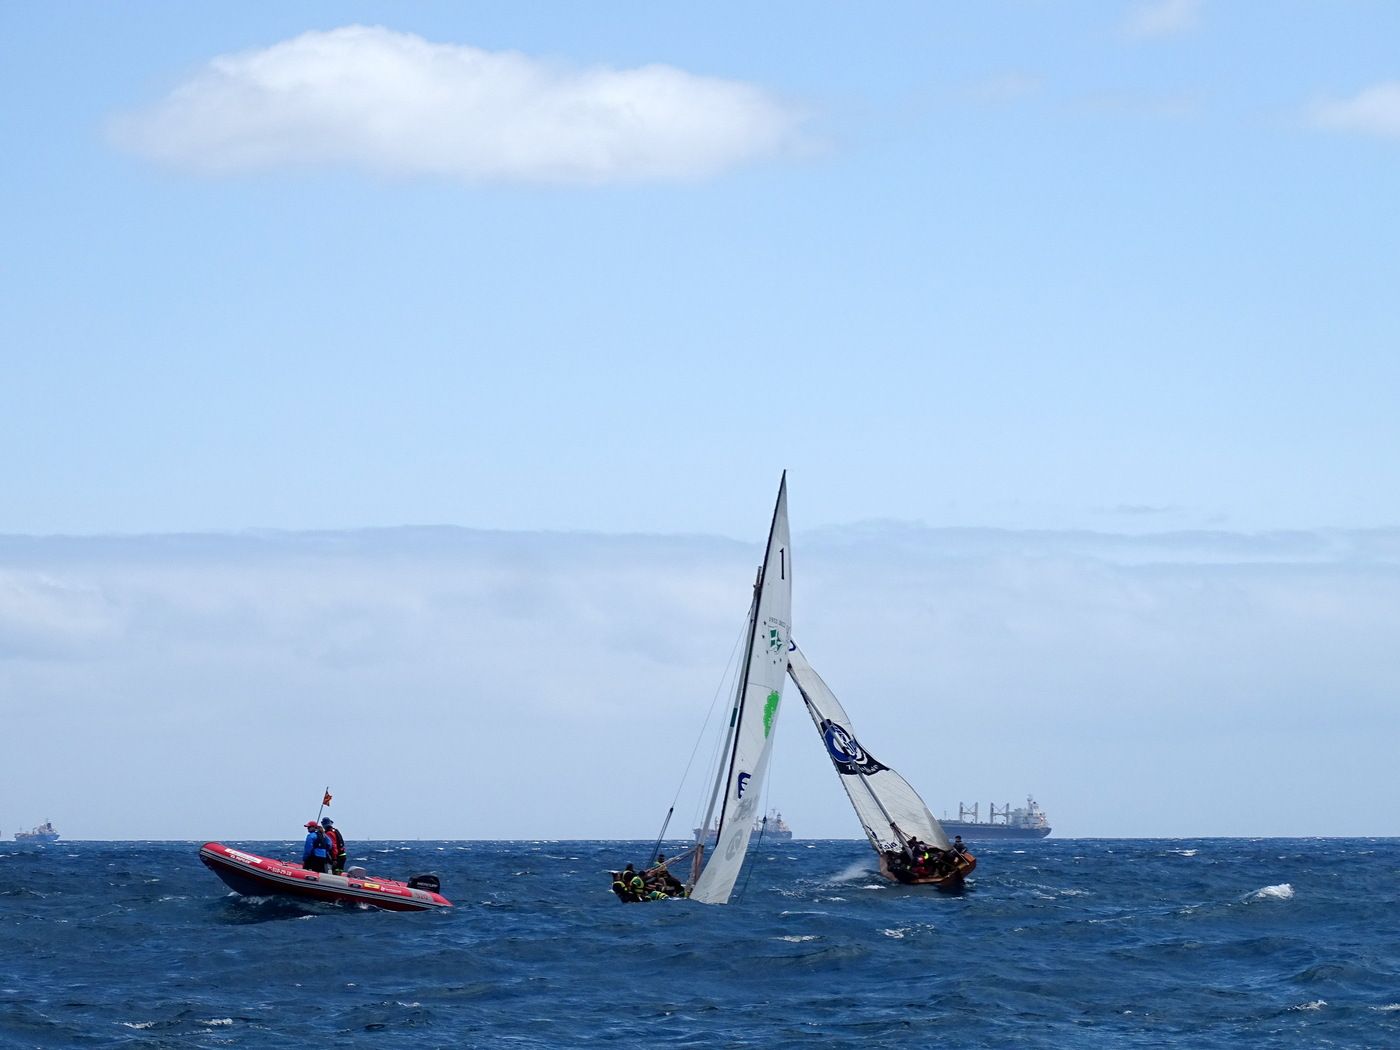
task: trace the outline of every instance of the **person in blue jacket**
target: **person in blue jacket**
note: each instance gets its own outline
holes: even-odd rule
[[[303,868],[323,874],[328,870],[332,846],[322,827],[314,821],[308,821],[305,825],[307,833],[303,849]]]

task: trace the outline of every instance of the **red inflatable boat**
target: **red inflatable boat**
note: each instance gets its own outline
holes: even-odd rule
[[[200,860],[237,893],[253,896],[285,896],[321,901],[364,904],[387,910],[412,911],[452,907],[452,903],[437,892],[440,887],[436,876],[426,875],[415,876],[406,883],[366,876],[354,868],[341,875],[311,872],[296,864],[251,854],[216,842],[208,842],[199,849]]]

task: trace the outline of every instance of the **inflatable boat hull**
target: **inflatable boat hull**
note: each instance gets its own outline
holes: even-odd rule
[[[298,865],[241,851],[216,842],[208,842],[199,849],[200,860],[234,891],[248,896],[280,896],[327,902],[364,904],[383,909],[399,911],[418,911],[452,907],[452,903],[440,894],[392,880],[355,875],[340,875],[312,872]]]

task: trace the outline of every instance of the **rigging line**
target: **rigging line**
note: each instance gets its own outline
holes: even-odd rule
[[[704,738],[719,698],[725,691],[724,687],[729,678],[729,670],[739,645],[743,638],[744,628],[736,637],[714,696],[681,777],[672,800],[671,808],[674,809],[685,783],[701,742]],[[747,626],[747,618],[744,625]]]

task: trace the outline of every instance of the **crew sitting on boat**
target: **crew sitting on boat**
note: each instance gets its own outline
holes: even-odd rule
[[[613,872],[612,890],[620,900],[630,903],[686,896],[684,885],[668,872],[664,855],[658,855],[657,865],[638,873],[632,864],[627,864],[623,870]]]
[[[323,827],[313,820],[305,823],[307,834],[303,849],[303,868],[314,872],[323,873],[328,872],[333,846]]]

